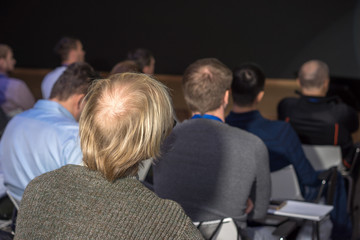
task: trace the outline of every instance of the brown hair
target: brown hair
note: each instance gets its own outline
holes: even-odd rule
[[[199,112],[204,115],[206,112],[214,110],[220,107],[223,102],[223,98],[226,91],[230,89],[232,78],[232,73],[230,69],[217,59],[213,58],[207,58],[198,60],[189,66],[185,71],[182,84],[183,84],[184,95],[188,106],[192,112]]]
[[[72,50],[77,49],[77,43],[81,41],[80,40],[76,38],[66,37],[62,37],[56,45],[54,49],[54,52],[60,56],[61,60],[61,61],[65,61],[68,59],[69,53]]]
[[[143,160],[159,156],[160,152],[160,146],[165,137],[170,133],[173,125],[173,112],[171,100],[167,89],[163,84],[152,78],[144,74],[130,73],[114,74],[108,79],[98,80],[92,85],[88,94],[85,99],[86,103],[79,122],[81,146],[83,154],[83,160],[88,169],[100,171],[107,180],[113,181],[119,178],[123,177],[136,175],[139,165]]]
[[[0,58],[6,58],[8,53],[11,51],[13,50],[10,48],[11,47],[5,44],[0,44]]]
[[[135,61],[131,60],[126,60],[118,63],[113,67],[110,73],[111,74],[122,73],[129,72],[136,73],[140,73],[141,71],[140,67],[139,66]]]
[[[50,98],[56,98],[61,101],[66,100],[71,96],[75,94],[86,94],[89,86],[92,80],[99,77],[94,70],[90,65],[84,62],[77,62],[68,66],[66,69],[55,83],[51,91]]]
[[[149,66],[151,62],[151,59],[154,58],[153,54],[148,50],[143,48],[139,48],[128,52],[128,59],[137,62],[141,70],[146,66]]]

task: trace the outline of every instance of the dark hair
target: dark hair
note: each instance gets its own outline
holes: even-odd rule
[[[56,98],[62,101],[67,100],[71,96],[75,94],[86,94],[91,82],[95,79],[100,78],[99,76],[93,69],[90,65],[84,62],[77,62],[70,65],[66,69],[55,83],[53,87],[50,95],[50,99],[52,98]]]
[[[151,59],[154,58],[152,53],[149,50],[141,48],[139,48],[128,52],[128,59],[131,60],[135,61],[139,65],[140,69],[142,69],[146,66],[149,66],[151,62]]]
[[[113,67],[110,73],[111,74],[122,73],[129,72],[136,73],[140,73],[142,72],[139,66],[135,61],[131,60],[126,60],[118,63]]]
[[[232,78],[231,70],[216,58],[207,58],[198,60],[186,68],[182,82],[185,100],[189,108],[193,112],[199,112],[204,115],[206,112],[214,110],[220,107],[223,102],[225,92],[230,89]]]
[[[66,37],[64,37],[60,39],[60,40],[56,45],[54,49],[54,52],[60,56],[61,60],[62,61],[63,61],[67,60],[70,50],[76,49],[77,47],[77,43],[81,41],[80,40],[76,38]]]
[[[259,92],[263,91],[265,82],[265,76],[263,72],[259,66],[253,63],[246,63],[237,68],[233,72],[233,80],[231,88],[232,90],[232,95],[234,103],[240,106],[248,106],[253,104]]]

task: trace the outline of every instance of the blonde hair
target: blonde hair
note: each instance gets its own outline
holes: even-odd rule
[[[137,175],[136,174],[141,161],[150,158],[158,157],[160,153],[160,146],[165,137],[169,134],[173,126],[173,111],[171,99],[166,86],[145,74],[130,73],[114,74],[108,79],[97,80],[91,87],[85,99],[86,103],[79,122],[80,128],[80,137],[84,163],[89,169],[100,171],[110,182],[122,177]]]

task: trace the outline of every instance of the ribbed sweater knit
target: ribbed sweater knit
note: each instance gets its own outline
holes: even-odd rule
[[[178,204],[172,201],[159,198],[152,192],[147,189],[135,178],[122,178],[110,183],[98,172],[92,171],[83,166],[67,165],[57,170],[41,175],[30,182],[24,194],[18,216],[15,239],[203,239],[200,234]]]

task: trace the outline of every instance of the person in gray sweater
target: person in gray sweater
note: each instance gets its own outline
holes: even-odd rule
[[[154,164],[154,190],[160,197],[174,200],[180,204],[193,221],[206,221],[230,217],[234,219],[240,229],[246,228],[247,218],[258,219],[265,217],[270,197],[270,180],[268,152],[264,144],[259,138],[252,134],[230,126],[224,123],[225,109],[228,103],[229,91],[232,79],[232,72],[222,63],[216,59],[201,59],[190,65],[186,70],[183,77],[183,87],[186,102],[193,114],[192,118],[177,125],[163,144],[163,154]]]
[[[83,157],[84,166],[67,165],[57,170],[41,175],[30,182],[24,193],[18,215],[15,239],[185,239],[204,239],[195,227],[179,205],[173,201],[161,199],[141,184],[137,179],[137,173],[142,160],[159,156],[161,143],[170,132],[173,125],[173,112],[172,105],[166,86],[144,74],[125,73],[113,75],[108,79],[99,80],[93,84],[85,99],[86,103],[79,122],[81,146]]]

